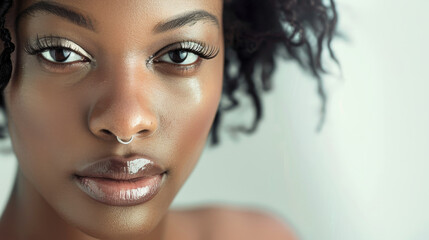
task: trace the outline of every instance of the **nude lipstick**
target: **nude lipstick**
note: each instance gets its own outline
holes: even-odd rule
[[[108,205],[117,206],[131,206],[144,203],[152,199],[160,190],[166,172],[159,166],[149,159],[141,157],[126,158],[116,157],[111,157],[91,163],[84,167],[75,174],[75,179],[79,188],[90,197],[97,201]]]

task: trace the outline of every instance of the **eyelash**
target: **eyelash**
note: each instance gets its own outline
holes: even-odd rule
[[[60,42],[63,40],[67,40],[60,37],[52,36],[39,37],[39,35],[37,35],[35,42],[34,40],[35,47],[29,40],[25,45],[24,49],[27,53],[31,55],[35,55],[38,54],[47,50],[60,49],[65,49],[73,51],[77,53],[79,52],[79,49],[74,49],[71,45],[71,44],[68,45]],[[56,43],[52,42],[56,41]]]
[[[52,69],[61,71],[65,69],[70,68],[76,65],[80,65],[91,62],[93,60],[81,52],[83,50],[73,46],[72,41],[62,37],[51,35],[41,37],[38,35],[33,41],[30,40],[25,44],[24,49],[25,52],[30,55],[38,55],[39,60],[43,61],[43,64],[47,65],[48,67]],[[85,60],[81,61],[77,61],[69,63],[58,63],[52,62],[46,59],[40,55],[47,50],[54,50],[56,49],[69,50],[80,56]]]
[[[164,62],[159,60],[159,58],[170,52],[179,51],[186,51],[197,55],[198,57],[206,60],[211,59],[217,56],[220,50],[218,47],[210,46],[203,42],[194,40],[184,40],[166,46],[148,58],[147,63],[146,61],[147,66],[159,63],[173,65],[180,70],[186,70],[191,68],[191,66]],[[55,63],[45,59],[43,59],[50,67],[63,69],[64,68],[70,67],[75,64],[79,64],[89,62],[92,60],[80,52],[82,51],[73,47],[68,41],[73,42],[69,40],[58,36],[46,36],[40,37],[38,34],[34,42],[28,41],[23,49],[30,55],[38,55],[47,50],[62,49],[72,51],[82,57],[84,61],[68,63]],[[200,59],[196,61],[198,62],[202,61]],[[192,65],[198,65],[196,63]]]
[[[180,42],[179,42],[168,45],[157,52],[149,58],[148,62],[157,62],[156,59],[158,57],[168,53],[171,51],[185,51],[193,53],[204,59],[211,59],[215,57],[216,57],[219,52],[219,48],[213,47],[214,46],[209,46],[201,41],[185,40]]]

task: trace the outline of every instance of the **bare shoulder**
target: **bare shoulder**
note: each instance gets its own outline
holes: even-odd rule
[[[277,240],[296,240],[298,239],[287,224],[279,218],[271,214],[261,211],[228,207],[205,207],[181,212],[197,223],[193,226],[198,226],[204,236],[210,236],[210,239],[222,239],[224,240],[233,239],[260,240],[264,239]]]

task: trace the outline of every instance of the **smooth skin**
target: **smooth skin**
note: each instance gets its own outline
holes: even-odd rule
[[[4,239],[54,239],[73,240],[96,239],[143,239],[147,240],[172,239],[293,239],[292,235],[281,222],[265,214],[226,208],[209,208],[179,211],[169,211],[169,206],[195,166],[203,149],[220,100],[222,88],[224,51],[222,25],[222,0],[165,0],[161,1],[141,0],[90,0],[55,0],[47,2],[73,10],[87,18],[86,25],[47,11],[40,11],[19,15],[40,0],[17,0],[7,16],[7,23],[17,47],[12,58],[15,70],[4,93],[10,137],[19,163],[19,167],[14,189],[0,223],[0,236]],[[106,205],[91,199],[76,186],[74,179],[76,169],[95,160],[110,156],[130,156],[134,154],[147,156],[168,172],[160,191],[152,200],[140,205],[124,207]],[[159,52],[163,47],[182,41],[191,41],[200,43],[217,54],[211,59],[201,58],[185,66],[171,62],[167,52]],[[38,38],[53,36],[74,45],[70,63],[53,63],[49,51],[32,55],[25,51],[26,43],[34,44]],[[170,29],[163,24],[193,11],[204,11],[215,18],[207,17]],[[136,134],[134,141],[128,145],[117,143],[115,136],[125,139]],[[188,53],[189,60],[197,57]],[[20,15],[17,26],[14,19]]]

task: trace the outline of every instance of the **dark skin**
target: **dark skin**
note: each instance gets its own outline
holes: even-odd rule
[[[15,70],[9,83],[4,92],[11,141],[19,163],[19,167],[14,190],[0,223],[0,235],[8,239],[62,239],[66,240],[111,239],[214,239],[294,239],[282,223],[266,215],[243,210],[216,208],[180,211],[168,210],[171,202],[192,171],[203,149],[220,100],[222,88],[224,51],[222,25],[222,0],[156,1],[111,1],[57,0],[49,2],[75,11],[90,19],[85,26],[47,11],[41,11],[20,17],[17,29],[14,23],[17,16],[38,1],[34,0],[17,1],[7,15],[7,23],[17,48],[12,58]],[[105,156],[127,156],[133,154],[148,155],[169,172],[160,191],[151,201],[130,207],[111,206],[94,201],[77,188],[71,178],[78,167]],[[185,41],[202,42],[214,54],[208,60],[189,52],[186,64],[173,63],[166,52],[159,51],[170,44]],[[30,54],[24,50],[27,42],[34,43],[38,37],[56,36],[74,49],[66,62],[54,62],[65,55],[63,51],[53,55],[48,51]],[[207,12],[211,17],[206,17],[172,29],[161,25],[195,10]],[[129,145],[118,144],[113,135],[126,139],[128,135],[137,135],[136,139]]]

